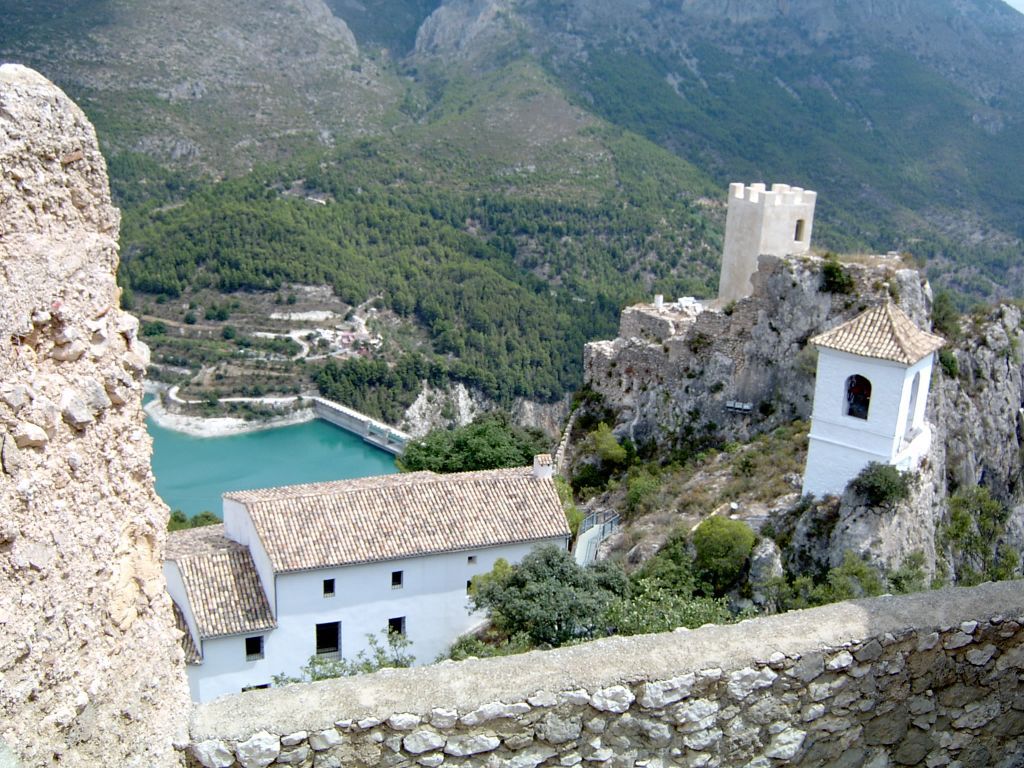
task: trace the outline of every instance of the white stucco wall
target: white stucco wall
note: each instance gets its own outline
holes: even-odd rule
[[[819,352],[808,454],[804,477],[803,492],[819,496],[842,493],[849,481],[871,461],[898,465],[902,469],[910,469],[928,450],[931,436],[924,419],[932,365],[931,354],[909,367],[889,361],[863,357],[823,348]],[[852,375],[860,375],[868,379],[872,386],[868,418],[863,420],[846,414],[846,381]],[[910,409],[914,378],[920,372],[920,389],[912,415]],[[904,441],[908,420],[918,430],[915,440],[908,446]]]
[[[204,702],[221,695],[238,692],[244,687],[269,683],[274,674],[298,675],[316,649],[315,628],[318,623],[341,621],[341,653],[348,659],[367,647],[366,634],[380,634],[391,618],[405,617],[406,629],[417,664],[431,663],[459,636],[478,624],[483,616],[468,613],[466,584],[473,576],[490,571],[499,557],[513,563],[520,561],[536,544],[518,544],[475,550],[447,553],[362,565],[287,574],[277,576],[278,628],[265,633],[264,660],[246,662],[244,636],[206,640],[203,644],[204,664],[188,668],[194,698]],[[323,596],[323,579],[335,578],[335,597]],[[397,570],[403,571],[403,586],[393,590],[390,574]],[[567,543],[563,538],[549,541],[564,548]]]

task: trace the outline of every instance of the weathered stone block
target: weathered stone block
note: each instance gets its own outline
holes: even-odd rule
[[[266,731],[260,731],[248,739],[236,745],[236,754],[239,764],[244,768],[265,768],[275,761],[281,750],[281,738]]]

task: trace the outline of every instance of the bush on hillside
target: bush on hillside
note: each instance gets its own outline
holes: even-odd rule
[[[857,476],[851,483],[854,491],[861,496],[865,498],[869,505],[875,507],[889,507],[899,502],[909,498],[911,486],[910,475],[900,471],[894,466],[877,462],[870,462]]]
[[[703,521],[693,534],[693,545],[695,550],[694,567],[698,579],[710,586],[716,596],[724,594],[742,575],[757,538],[746,522],[714,516]]]

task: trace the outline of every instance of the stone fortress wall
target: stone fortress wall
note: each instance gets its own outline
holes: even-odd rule
[[[30,69],[4,64],[0,72],[0,465],[0,766],[15,753],[25,766],[171,766],[179,761],[171,742],[184,740],[188,697],[182,656],[161,571],[168,511],[155,493],[149,462],[151,449],[141,410],[142,381],[149,353],[137,336],[138,320],[120,310],[115,279],[119,214],[111,203],[105,165],[92,127],[82,112],[58,88]]]
[[[282,765],[323,767],[484,766],[490,768],[724,766],[1003,766],[1024,766],[1024,594],[1019,583],[1004,583],[850,602],[699,630],[603,640],[567,648],[498,659],[474,660],[242,694],[195,707],[191,729],[190,764],[216,768]]]

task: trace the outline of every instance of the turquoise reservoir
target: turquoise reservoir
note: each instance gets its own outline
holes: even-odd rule
[[[180,509],[190,516],[207,509],[221,518],[221,495],[228,491],[390,474],[397,472],[393,456],[365,443],[358,437],[327,422],[316,420],[301,424],[223,437],[195,437],[160,427],[147,418],[148,430],[153,439],[152,465],[158,493],[171,509]]]

